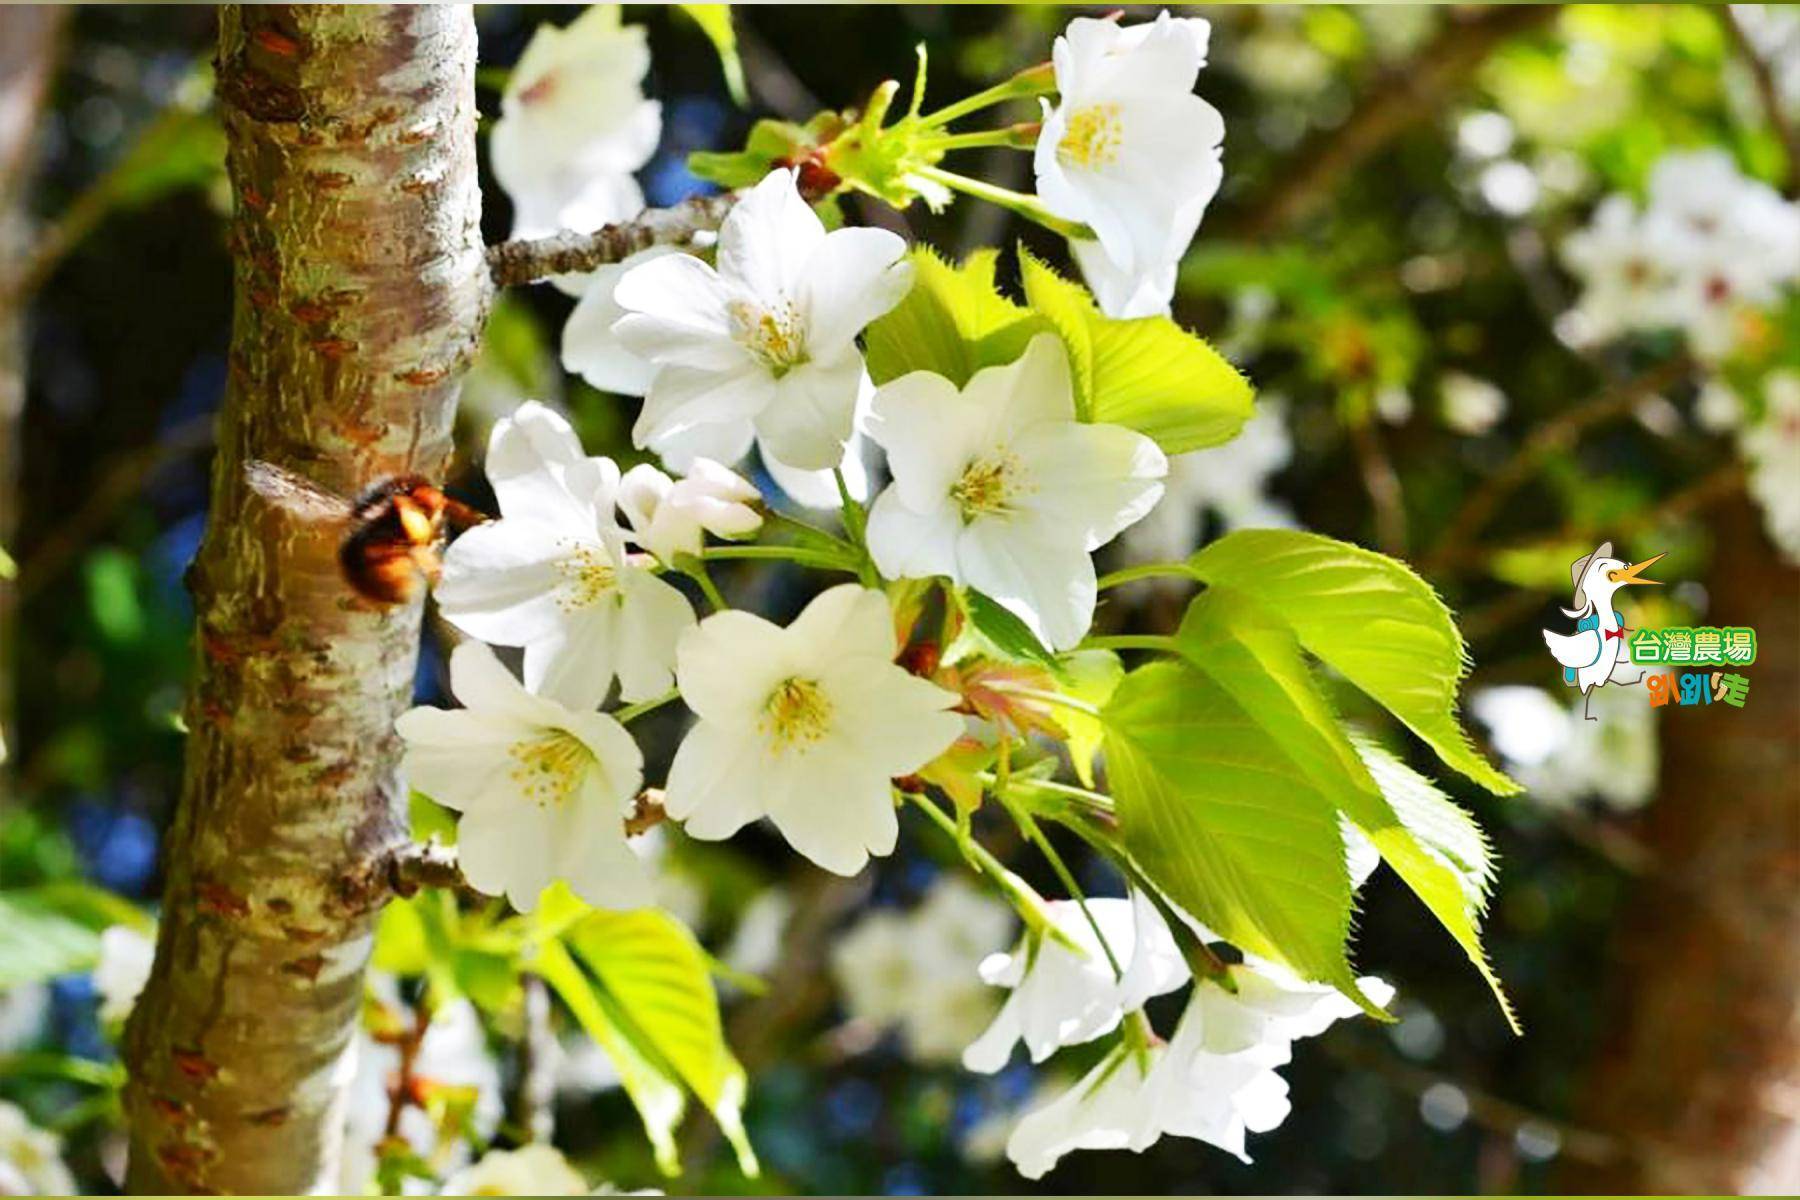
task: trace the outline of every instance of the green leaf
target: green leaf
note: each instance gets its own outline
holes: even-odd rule
[[[1220,444],[1234,438],[1252,413],[1252,389],[1244,376],[1205,341],[1163,316],[1122,320],[1101,314],[1085,287],[1064,278],[1021,248],[1019,254],[1024,292],[1032,307],[1055,327],[1069,353],[1081,419],[1123,425],[1153,438],[1168,454],[1181,453]]]
[[[712,43],[719,57],[728,90],[734,102],[740,107],[748,105],[748,95],[729,4],[680,4],[679,8],[698,25]]]
[[[617,1023],[617,1008],[579,967],[560,941],[550,940],[539,944],[529,967],[558,994],[582,1028],[605,1052],[619,1073],[621,1084],[637,1110],[651,1142],[658,1166],[665,1175],[678,1175],[681,1166],[673,1134],[685,1111],[686,1099],[679,1082],[667,1071],[650,1061]]]
[[[617,1006],[617,1025],[654,1061],[666,1063],[714,1115],[734,1149],[743,1173],[755,1177],[759,1169],[741,1120],[747,1085],[746,1073],[727,1048],[707,956],[685,926],[661,910],[645,909],[627,912],[595,911],[570,929],[564,938],[593,972]]]
[[[98,961],[101,931],[119,923],[147,931],[152,925],[145,913],[121,898],[88,884],[74,881],[62,881],[0,892],[0,991],[72,973],[90,971]]]
[[[1288,964],[1303,977],[1336,986],[1375,1016],[1385,1015],[1360,991],[1346,955],[1353,900],[1336,806],[1243,706],[1206,674],[1184,662],[1165,659],[1128,673],[1104,711],[1107,762],[1123,843],[1145,874],[1172,900],[1240,949]]]
[[[1119,656],[1111,650],[1087,649],[1071,652],[1060,659],[1061,691],[1098,708],[1105,707],[1125,675]],[[1057,719],[1067,733],[1067,748],[1078,779],[1087,788],[1095,787],[1094,760],[1101,747],[1104,735],[1104,724],[1099,720],[1073,708],[1057,713]]]
[[[9,555],[4,546],[0,546],[0,580],[11,580],[17,577],[17,565],[15,560]]]
[[[1457,689],[1468,663],[1463,641],[1450,612],[1428,584],[1403,563],[1368,550],[1316,534],[1287,530],[1239,530],[1223,537],[1188,559],[1187,569],[1202,582],[1239,591],[1291,628],[1303,646],[1388,710],[1432,747],[1445,763],[1495,794],[1515,794],[1520,786],[1483,759],[1456,719]]]
[[[730,189],[752,186],[763,179],[777,163],[797,161],[818,147],[822,139],[841,127],[841,122],[832,114],[821,114],[805,126],[773,119],[759,120],[753,125],[743,150],[732,152],[694,152],[689,155],[687,167],[696,176]]]
[[[1517,1031],[1517,1020],[1480,944],[1479,921],[1491,867],[1484,839],[1471,819],[1422,778],[1383,753],[1380,778],[1369,764],[1371,752],[1347,737],[1308,667],[1294,633],[1285,624],[1236,590],[1214,585],[1191,604],[1175,641],[1183,656],[1227,692],[1313,784],[1373,843],[1383,858],[1441,922],[1487,981],[1510,1025]]]
[[[1023,620],[995,600],[970,587],[962,591],[963,604],[971,625],[994,650],[1007,659],[1018,662],[1028,662],[1058,670],[1057,657],[1047,649]]]
[[[871,324],[866,331],[867,363],[872,381],[879,385],[915,370],[929,370],[945,376],[961,389],[979,369],[1013,362],[1021,353],[1032,335],[1046,328],[1044,320],[1000,295],[994,283],[997,251],[978,251],[959,265],[950,264],[928,247],[913,248],[908,257],[914,268],[914,285],[898,306]]]

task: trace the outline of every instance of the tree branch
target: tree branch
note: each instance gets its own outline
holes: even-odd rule
[[[668,208],[647,210],[632,221],[610,224],[585,235],[566,231],[542,238],[513,240],[490,246],[487,252],[488,267],[495,286],[506,287],[530,283],[556,275],[589,272],[602,265],[617,263],[638,252],[657,245],[688,243],[698,234],[716,230],[737,200],[735,192],[693,197]]]
[[[1717,16],[1750,72],[1767,119],[1782,145],[1786,156],[1786,179],[1782,190],[1791,196],[1800,188],[1800,133],[1784,108],[1778,83],[1770,66],[1752,42],[1732,7],[1723,5],[1716,10]]]
[[[1518,5],[1486,8],[1461,21],[1453,14],[1446,26],[1408,62],[1383,74],[1368,88],[1342,124],[1310,135],[1279,169],[1273,180],[1218,226],[1227,235],[1250,240],[1268,236],[1301,220],[1326,200],[1345,176],[1416,124],[1442,112],[1444,99],[1467,82],[1493,50],[1509,38],[1535,29],[1555,15],[1559,5]]]

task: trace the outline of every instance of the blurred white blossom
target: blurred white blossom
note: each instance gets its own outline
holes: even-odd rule
[[[549,1145],[535,1142],[510,1151],[489,1151],[476,1163],[453,1174],[445,1182],[440,1194],[456,1196],[565,1196],[590,1195],[592,1191],[585,1179],[568,1162],[561,1152]]]
[[[63,1161],[61,1140],[57,1135],[34,1124],[23,1110],[11,1103],[0,1099],[0,1195],[73,1195],[76,1190],[74,1178]]]
[[[100,940],[100,956],[93,975],[95,987],[101,998],[98,1017],[104,1025],[123,1022],[129,1015],[151,972],[155,949],[155,936],[126,925],[114,925],[102,932]]]
[[[1754,425],[1744,428],[1740,435],[1740,449],[1750,468],[1748,489],[1762,507],[1769,536],[1789,560],[1800,561],[1800,372],[1785,370],[1771,373],[1763,382],[1764,414]]]
[[[1478,436],[1491,431],[1507,411],[1507,398],[1504,392],[1492,382],[1458,371],[1445,371],[1440,380],[1441,412],[1446,425],[1455,431],[1470,436]]]
[[[881,1027],[898,1026],[908,1053],[920,1062],[954,1063],[994,1015],[997,1006],[993,992],[977,973],[984,958],[1007,944],[1014,922],[1010,908],[959,876],[944,876],[934,883],[923,902],[908,912],[880,908],[862,917],[831,946],[831,969],[850,1017]]]
[[[1171,457],[1163,499],[1142,520],[1125,531],[1120,540],[1127,560],[1149,562],[1183,560],[1199,547],[1203,520],[1208,512],[1215,513],[1226,530],[1242,528],[1293,528],[1297,522],[1291,508],[1268,493],[1269,481],[1292,460],[1293,446],[1285,420],[1285,406],[1278,398],[1259,401],[1255,413],[1235,439],[1224,445]]]

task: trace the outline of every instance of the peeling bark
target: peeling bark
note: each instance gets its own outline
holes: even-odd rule
[[[406,836],[394,720],[410,699],[420,633],[420,604],[379,611],[354,595],[339,576],[335,537],[255,499],[244,484],[244,461],[267,458],[346,493],[400,471],[439,477],[447,462],[457,386],[476,347],[490,292],[479,225],[473,78],[477,37],[468,6],[291,6],[223,8],[217,66],[220,113],[229,137],[235,300],[229,383],[219,428],[207,532],[191,574],[197,623],[184,792],[164,849],[167,879],[155,968],[126,1031],[133,1192],[335,1192],[346,1095],[374,914],[389,893],[388,859]]]
[[[1800,734],[1793,704],[1800,682],[1800,572],[1783,564],[1762,533],[1759,513],[1742,497],[1713,521],[1717,546],[1708,584],[1711,620],[1756,628],[1759,645],[1744,709],[1719,706],[1661,714],[1663,782],[1644,837],[1659,867],[1643,877],[1616,940],[1608,1039],[1589,1081],[1585,1123],[1617,1137],[1629,1153],[1602,1165],[1571,1170],[1557,1186],[1622,1194],[1793,1193],[1800,1190],[1800,785]]]
[[[20,294],[18,274],[26,259],[32,232],[27,202],[34,164],[33,143],[55,59],[55,49],[67,11],[46,6],[21,6],[0,10],[0,546],[14,552],[19,518],[20,435],[26,389],[28,296]],[[16,595],[13,583],[0,581],[0,763],[14,744],[13,732]],[[10,795],[0,775],[0,806]]]

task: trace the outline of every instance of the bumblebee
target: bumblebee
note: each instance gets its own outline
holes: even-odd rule
[[[262,460],[251,460],[244,469],[251,491],[300,520],[339,531],[338,560],[345,580],[360,596],[383,608],[413,600],[422,585],[435,583],[441,568],[440,552],[449,534],[489,520],[486,514],[452,498],[420,475],[400,475],[377,481],[353,501],[288,470]]]

